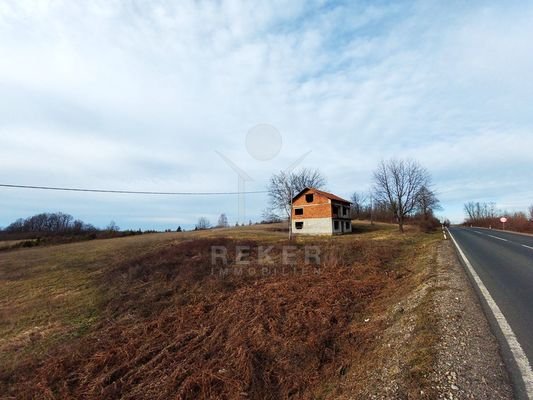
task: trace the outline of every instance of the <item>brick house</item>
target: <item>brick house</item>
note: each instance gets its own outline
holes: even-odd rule
[[[292,231],[296,234],[315,234],[328,235],[341,234],[351,232],[350,202],[333,194],[312,188],[305,188],[292,199]]]

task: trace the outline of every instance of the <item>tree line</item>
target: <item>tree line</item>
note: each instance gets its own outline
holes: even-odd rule
[[[9,238],[16,237],[24,238],[37,237],[85,237],[89,238],[104,237],[124,236],[143,233],[142,231],[126,230],[122,232],[120,228],[113,220],[103,229],[94,226],[79,219],[75,219],[72,215],[61,212],[54,212],[52,213],[41,213],[25,218],[20,218],[13,222],[3,229],[0,228],[0,233]]]
[[[492,202],[477,202],[471,201],[464,204],[465,220],[464,224],[489,228],[503,228],[503,224],[499,219],[504,216],[507,220],[505,223],[505,227],[512,230],[526,232],[533,232],[533,204],[529,206],[527,212],[520,211],[510,212],[503,210],[497,208],[496,203]]]
[[[205,217],[200,217],[197,222],[195,226],[194,230],[203,230],[215,228],[226,228],[231,227],[227,216],[224,212],[219,217],[216,225],[213,225],[209,219]],[[254,223],[249,219],[248,225],[252,225]],[[236,227],[241,226],[237,221],[235,224]],[[243,222],[242,226],[246,225]]]
[[[75,219],[72,215],[59,212],[54,213],[42,213],[26,218],[19,218],[4,229],[4,232],[11,233],[25,233],[72,234],[98,232],[98,230],[95,226],[86,223],[79,219]],[[111,229],[118,230],[116,226],[112,223]]]

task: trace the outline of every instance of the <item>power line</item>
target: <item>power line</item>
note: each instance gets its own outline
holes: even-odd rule
[[[60,191],[82,192],[101,193],[128,194],[157,195],[199,196],[220,195],[229,195],[252,194],[256,194],[267,193],[267,191],[258,191],[236,192],[171,192],[149,191],[140,191],[118,190],[92,189],[82,188],[57,187],[24,185],[0,184],[0,187],[12,188],[31,189],[43,190]]]

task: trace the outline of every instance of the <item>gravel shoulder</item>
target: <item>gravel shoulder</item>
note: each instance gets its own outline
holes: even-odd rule
[[[508,375],[502,360],[496,338],[491,331],[476,294],[463,268],[458,259],[450,241],[444,241],[438,244],[437,253],[436,290],[434,298],[435,313],[439,316],[437,322],[440,339],[437,343],[435,371],[431,374],[431,380],[439,398],[458,399],[513,399],[513,394]]]

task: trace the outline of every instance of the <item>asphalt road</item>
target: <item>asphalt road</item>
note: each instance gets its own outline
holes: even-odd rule
[[[451,227],[449,230],[470,262],[472,266],[507,320],[529,361],[529,365],[533,365],[533,236],[528,236],[480,228]]]

